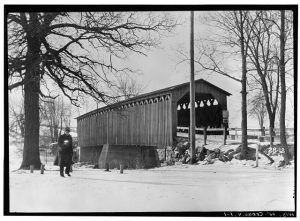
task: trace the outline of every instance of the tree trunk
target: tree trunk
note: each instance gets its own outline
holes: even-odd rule
[[[24,138],[25,136],[25,129],[23,125],[20,127],[21,133],[21,137]]]
[[[284,54],[285,48],[285,12],[283,9],[281,12],[281,20],[280,41],[280,70],[281,90],[281,98],[280,119],[280,139],[281,147],[283,147],[285,151],[284,158],[285,164],[289,164],[289,152],[286,139],[285,115],[286,109],[286,93],[285,72],[285,58]]]
[[[59,137],[62,133],[62,120],[63,122],[62,118],[62,114],[60,117],[60,128]]]
[[[243,24],[241,24],[241,35],[240,42],[241,46],[242,66],[242,81],[241,79],[242,89],[241,93],[242,95],[242,120],[241,124],[242,132],[242,142],[241,155],[241,159],[245,159],[246,157],[248,145],[247,140],[247,87],[246,89],[247,83],[247,78],[246,73],[247,75],[246,64],[246,59],[245,46],[245,42],[243,32]],[[242,12],[240,12],[240,17],[242,22]]]
[[[25,129],[24,120],[24,116],[25,115],[21,114],[19,122],[19,126],[20,130],[22,139],[23,138],[25,137]]]
[[[261,136],[265,136],[265,132],[264,129],[265,131],[264,125],[264,121],[262,113],[258,113],[260,114],[256,114],[258,115],[258,119],[260,127]]]
[[[269,131],[270,143],[270,147],[273,151],[273,145],[274,147],[273,142],[274,133],[275,117],[275,111],[274,114],[270,115],[269,118]]]
[[[40,80],[39,82],[40,74],[40,70],[39,65],[40,61],[39,52],[40,47],[38,34],[34,32],[34,30],[38,22],[36,14],[32,13],[30,16],[30,23],[29,25],[31,29],[27,35],[28,46],[26,58],[26,70],[25,79],[26,83],[24,86],[24,100],[25,122],[25,135],[24,139],[23,160],[20,168],[25,169],[29,169],[29,166],[32,165],[36,168],[40,168],[41,163],[40,159],[39,148],[39,128],[40,124],[39,119],[39,98]]]
[[[54,126],[51,114],[50,116],[50,123],[49,127],[51,139],[51,143],[55,142],[54,139]]]
[[[247,109],[246,98],[247,94],[246,89],[246,79],[243,79],[242,82],[242,118],[241,126],[242,130],[242,145],[241,154],[241,158],[244,159],[246,158],[248,144],[247,141],[247,112],[246,107]],[[243,76],[243,78],[247,78],[245,77]]]
[[[54,142],[57,142],[58,140],[58,126],[55,122],[54,129]]]
[[[276,112],[277,102],[275,102],[273,109],[272,111],[272,106],[271,99],[268,92],[266,79],[263,77],[261,77],[263,91],[266,103],[266,107],[269,119],[269,130],[270,144],[270,148],[273,149],[273,139],[275,120]]]

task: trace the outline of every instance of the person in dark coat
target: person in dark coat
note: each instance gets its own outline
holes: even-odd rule
[[[73,150],[72,145],[72,138],[70,134],[69,135],[70,129],[71,128],[67,127],[65,129],[65,133],[58,138],[59,152],[58,164],[60,167],[60,176],[64,177],[64,167],[66,167],[65,172],[69,177],[70,175],[70,169],[73,162],[72,161]]]

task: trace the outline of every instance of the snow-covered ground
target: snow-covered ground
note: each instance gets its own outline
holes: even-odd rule
[[[121,175],[118,170],[113,169],[109,172],[99,169],[93,169],[88,166],[75,165],[72,177],[60,178],[58,167],[52,166],[52,162],[47,162],[45,174],[40,174],[39,170],[33,172],[22,170],[16,170],[20,165],[21,154],[16,146],[10,145],[10,212],[138,212],[161,211],[261,211],[267,210],[294,211],[294,166],[279,169],[274,165],[268,165],[268,161],[262,155],[257,168],[253,168],[255,162],[234,160],[224,163],[217,160],[214,164],[206,165],[201,164],[191,165],[177,163],[173,166],[163,166],[159,168],[134,170],[125,170]],[[234,144],[221,147],[223,148],[234,148]],[[275,164],[280,159],[275,158]]]

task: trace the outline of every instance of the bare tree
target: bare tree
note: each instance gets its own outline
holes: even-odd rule
[[[129,76],[129,77],[118,78],[118,84],[117,88],[116,93],[120,99],[128,99],[132,97],[134,97],[142,93],[144,89],[144,85],[140,84],[134,79]]]
[[[285,148],[288,152],[285,136],[285,129],[286,90],[287,90],[285,82],[285,63],[293,59],[291,57],[286,61],[284,56],[285,52],[286,38],[285,34],[290,35],[291,25],[286,32],[285,27],[285,18],[284,13],[280,15],[279,11],[256,11],[257,17],[255,26],[250,42],[250,50],[249,57],[254,68],[254,73],[252,76],[255,80],[255,84],[261,85],[266,103],[266,108],[269,116],[270,136],[270,141],[271,149],[273,146],[273,130],[275,126],[276,112],[278,111],[279,103],[281,104],[280,119],[281,128],[282,130],[280,134],[282,145],[287,147]],[[281,17],[281,26],[277,25]],[[281,96],[281,101],[280,103],[279,96]],[[281,51],[277,51],[279,47]]]
[[[82,94],[86,94],[106,103],[111,97],[108,89],[111,85],[109,76],[115,73],[120,74],[131,70],[127,67],[120,67],[116,61],[126,58],[129,52],[137,53],[144,55],[146,50],[158,45],[163,34],[172,30],[176,24],[169,16],[160,13],[134,12],[92,12],[70,13],[66,12],[46,13],[41,12],[23,13],[6,13],[8,43],[8,71],[9,91],[22,85],[24,89],[25,133],[22,168],[28,168],[30,164],[40,168],[39,147],[39,97],[57,97],[50,88],[50,94],[44,94],[42,87],[47,88],[52,83],[58,87],[63,95],[67,96],[74,105],[78,105],[79,99]]]
[[[41,102],[40,107],[41,116],[40,114],[41,125],[43,125],[49,128],[50,135],[51,141],[52,143],[56,141],[58,137],[58,124],[56,116],[56,110],[57,109],[53,108],[53,101],[49,99],[48,99],[45,101]]]
[[[277,40],[276,36],[274,34],[274,23],[269,21],[273,19],[274,14],[273,12],[263,11],[256,11],[256,20],[252,36],[250,40],[249,54],[250,62],[249,66],[252,66],[252,71],[249,72],[254,79],[255,79],[254,84],[258,84],[262,89],[264,96],[266,104],[266,108],[268,113],[269,119],[269,123],[270,143],[272,149],[273,147],[273,139],[276,113],[278,105],[279,91],[280,82],[279,79],[279,75],[277,50],[276,46]],[[251,17],[248,17],[248,22],[253,22]]]
[[[247,136],[247,65],[247,59],[249,47],[249,43],[251,32],[253,29],[253,24],[248,24],[247,19],[249,12],[247,11],[230,11],[226,12],[218,12],[207,18],[208,22],[216,29],[217,33],[207,40],[205,45],[200,45],[199,52],[199,56],[195,61],[199,67],[199,71],[208,71],[228,77],[233,80],[241,83],[242,105],[241,104],[242,120],[241,124],[242,130],[242,138],[241,159],[247,158],[247,151],[248,147]],[[241,66],[240,68],[241,76],[235,76],[230,72],[225,70],[224,55],[230,56],[229,53],[235,57],[239,56]]]
[[[264,123],[267,113],[267,111],[265,105],[265,100],[262,92],[260,89],[259,93],[256,94],[248,99],[248,112],[249,116],[257,119],[260,127],[261,132],[261,136],[265,136],[264,129]]]
[[[59,97],[55,99],[48,99],[42,102],[41,103],[40,107],[41,113],[41,123],[49,129],[51,140],[51,142],[55,142],[58,140],[59,132],[63,130],[62,125],[66,126],[70,126],[71,110],[71,104],[68,104],[63,98]]]
[[[279,62],[280,70],[281,90],[281,98],[280,119],[280,139],[281,145],[284,149],[285,151],[284,158],[284,162],[287,166],[289,163],[289,151],[286,139],[286,127],[285,123],[286,103],[286,83],[285,78],[286,74],[285,67],[286,62],[285,55],[285,48],[287,39],[286,35],[287,35],[285,27],[285,11],[283,10],[279,13],[281,14],[280,37],[280,58]]]
[[[236,12],[218,12],[214,15],[207,18],[207,24],[213,27],[214,31],[208,39],[202,38],[202,42],[199,46],[197,63],[199,72],[207,72],[222,75],[242,84],[242,130],[245,131],[242,135],[242,146],[246,148],[246,136],[247,121],[245,113],[247,88],[245,84],[247,81],[251,91],[262,91],[265,103],[263,107],[260,100],[252,103],[250,109],[256,108],[259,103],[261,114],[267,111],[269,119],[270,131],[270,143],[273,148],[273,138],[276,115],[281,104],[280,118],[281,128],[285,128],[285,115],[286,92],[291,91],[293,94],[293,84],[287,87],[285,84],[287,76],[293,76],[293,45],[292,30],[293,32],[292,12],[288,10],[288,16],[282,16],[282,12],[278,11],[246,11]],[[225,63],[230,60],[236,60],[237,55],[241,57],[240,63],[242,76],[234,75],[234,70],[228,70]],[[283,146],[286,151],[285,159],[288,159],[288,151],[285,139],[282,137]],[[282,129],[281,136],[285,136],[285,131]],[[187,60],[186,53],[180,53],[185,56],[185,60]],[[286,70],[288,64],[290,68]],[[244,156],[245,151],[241,153]],[[284,24],[287,26],[285,30]]]
[[[12,105],[9,106],[9,128],[10,132],[13,132],[19,134],[24,138],[25,132],[24,123],[25,125],[24,110],[24,106],[22,102],[21,104],[16,107],[15,107]]]

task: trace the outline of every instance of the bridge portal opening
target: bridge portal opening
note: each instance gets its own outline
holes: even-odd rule
[[[222,107],[214,97],[210,94],[196,93],[195,96],[195,114],[196,128],[210,127],[211,128],[222,128]],[[190,97],[188,92],[177,102],[177,118],[178,122],[177,127],[190,127]]]

